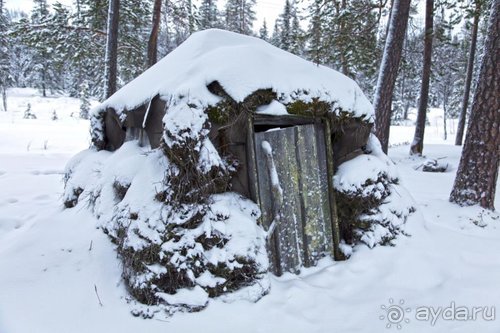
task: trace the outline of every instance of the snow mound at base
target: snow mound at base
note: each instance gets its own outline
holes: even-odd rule
[[[100,226],[117,246],[117,250],[123,263],[123,277],[131,294],[141,303],[134,314],[148,317],[160,310],[170,313],[181,310],[195,311],[204,308],[208,303],[209,298],[222,296],[225,301],[244,299],[255,301],[268,292],[269,284],[267,275],[268,261],[265,246],[266,234],[255,222],[261,214],[256,204],[232,192],[210,195],[201,203],[169,203],[162,195],[169,190],[170,183],[164,179],[166,172],[176,172],[176,168],[160,150],[149,151],[139,147],[136,141],[129,141],[113,153],[89,149],[75,156],[67,165],[64,199],[67,207],[90,207],[99,220]]]
[[[348,256],[351,252],[348,245],[352,246],[360,242],[370,247],[389,244],[398,235],[404,232],[404,225],[409,215],[415,211],[415,205],[411,196],[399,182],[399,178],[394,163],[383,152],[377,138],[371,133],[365,151],[366,153],[341,164],[334,178],[334,186],[336,190],[340,223],[342,227],[342,238],[349,244],[343,244],[343,252]]]

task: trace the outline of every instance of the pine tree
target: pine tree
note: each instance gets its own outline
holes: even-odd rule
[[[256,0],[228,0],[225,7],[225,28],[228,30],[239,33],[249,35],[253,35],[253,23],[256,19],[256,15],[254,9],[255,3],[256,5]]]
[[[500,101],[498,97],[500,72],[500,59],[497,54],[500,49],[500,0],[492,0],[488,30],[479,76],[478,84],[474,94],[470,119],[464,146],[456,177],[450,197],[450,201],[462,205],[472,205],[477,204],[488,209],[494,209],[494,201],[500,161]]]
[[[323,0],[313,0],[309,8],[310,14],[310,25],[308,31],[307,38],[309,41],[306,51],[307,58],[317,64],[326,64],[328,56],[327,44],[325,40],[326,33],[325,32],[327,24],[325,17],[322,12],[323,4]]]
[[[297,11],[295,11],[293,16],[292,16],[291,39],[290,52],[300,56],[304,56],[306,47],[305,44],[305,33],[301,27]]]
[[[28,19],[26,14],[21,12],[11,12],[6,14],[9,22],[18,22],[17,24],[12,23],[10,24],[11,32],[9,37],[10,43],[7,44],[9,48],[8,52],[9,56],[10,76],[13,86],[20,87],[25,87],[32,82],[28,80],[28,76],[33,72],[32,68],[33,64],[32,60],[33,56],[33,51],[25,42],[24,34],[20,33],[19,32],[21,24],[20,22],[24,22],[28,23]]]
[[[422,155],[423,149],[423,144],[426,120],[426,116],[428,105],[429,92],[432,58],[432,47],[434,31],[433,27],[434,5],[434,0],[426,0],[425,32],[424,41],[422,76],[418,110],[414,136],[413,140],[410,147],[410,154],[415,155]]]
[[[220,15],[217,6],[216,0],[203,0],[200,6],[199,13],[199,22],[198,29],[201,30],[213,28],[220,27],[219,18]]]
[[[280,34],[279,21],[279,17],[275,22],[272,34],[269,40],[270,43],[275,46],[279,47],[280,43]]]
[[[460,44],[457,36],[452,36],[452,26],[445,21],[445,17],[442,13],[441,16],[436,18],[435,39],[433,50],[433,61],[436,65],[431,76],[431,90],[430,95],[438,102],[437,105],[443,108],[444,135],[444,139],[447,140],[447,118],[456,118],[459,112],[458,111],[460,104],[460,99],[463,93],[464,78],[463,74],[466,68],[465,64],[462,60],[462,55],[464,50],[460,49]]]
[[[164,26],[165,24],[163,40],[165,40],[164,53],[167,54],[170,52],[183,42],[193,33],[194,33],[197,25],[198,19],[196,11],[191,0],[179,0],[174,2],[170,1],[166,1],[166,9],[164,17]]]
[[[79,15],[89,28],[95,30],[106,31],[108,14],[109,4],[109,0],[77,0],[78,2],[77,9],[80,9],[81,13]]]
[[[84,82],[81,87],[80,94],[80,110],[79,114],[80,118],[85,119],[89,119],[90,105],[89,97],[89,92],[88,83]]]
[[[298,55],[303,55],[305,47],[304,42],[304,32],[301,28],[298,16],[298,12],[296,4],[293,0],[286,0],[283,11],[278,18],[276,22],[278,27],[277,32],[277,46],[286,51],[288,51]]]
[[[162,0],[154,0],[154,4],[153,8],[152,17],[151,31],[149,36],[148,45],[148,67],[153,66],[157,61],[158,46],[157,45],[159,31],[160,27],[161,17],[161,8]]]
[[[71,14],[68,8],[57,1],[53,6],[46,23],[47,29],[49,32],[46,36],[45,44],[49,46],[50,61],[48,63],[51,75],[49,84],[51,90],[63,91],[68,90],[68,86],[70,86],[73,79],[73,69],[68,59],[71,52],[71,47],[68,41],[68,37],[73,28],[70,24]]]
[[[421,75],[422,59],[420,55],[423,45],[423,31],[410,23],[404,43],[399,73],[395,86],[393,101],[392,120],[393,124],[399,124],[407,120],[410,106],[416,105],[419,91],[417,90],[420,83]]]
[[[269,41],[269,32],[267,26],[266,19],[264,19],[263,22],[263,24],[259,31],[259,38],[260,38],[266,41]]]
[[[118,51],[118,78],[120,85],[125,84],[139,76],[147,67],[147,55],[148,41],[150,36],[151,16],[151,7],[146,1],[140,0],[120,0],[120,5],[118,41],[119,46]]]
[[[50,30],[45,28],[49,18],[48,4],[46,0],[34,0],[34,6],[31,15],[31,20],[30,22],[22,20],[19,24],[20,32],[23,36],[24,42],[32,48],[33,52],[33,74],[30,78],[42,91],[42,96],[47,97],[47,90],[50,85],[50,80],[52,76],[50,62],[51,61],[50,54],[51,48],[47,42],[49,39]]]
[[[292,20],[292,6],[290,0],[286,0],[283,12],[280,16],[280,43],[279,47],[286,51],[290,51],[291,46],[292,42],[291,28]]]
[[[312,61],[326,65],[338,70],[359,82],[363,88],[373,86],[377,69],[377,63],[379,51],[377,47],[377,34],[384,4],[383,2],[376,0],[315,0],[310,2],[309,9],[310,25],[308,35],[309,46],[306,55]]]
[[[110,0],[109,3],[108,15],[107,30],[107,42],[105,58],[105,90],[104,88],[105,93],[104,97],[108,98],[117,91],[117,87],[118,47],[119,12],[120,4],[120,0]]]
[[[71,20],[71,24],[73,28],[66,32],[65,43],[67,47],[67,52],[66,56],[72,73],[72,79],[68,88],[70,95],[74,97],[78,97],[82,83],[87,81],[90,95],[103,97],[104,77],[104,66],[103,59],[105,54],[106,38],[106,25],[105,16],[106,10],[105,3],[101,1],[76,0],[75,11],[72,15]]]
[[[388,148],[391,114],[391,107],[393,95],[393,91],[399,67],[403,45],[409,16],[410,6],[410,0],[394,0],[391,12],[387,36],[382,59],[373,102],[376,116],[375,133],[381,143],[383,151],[387,153]]]
[[[2,97],[2,107],[4,111],[7,111],[7,96],[6,92],[7,88],[11,82],[11,76],[10,71],[11,71],[9,59],[9,42],[7,34],[9,28],[9,24],[8,19],[4,12],[3,4],[3,0],[0,0],[0,90]]]
[[[475,4],[475,9],[473,13],[473,20],[470,45],[469,54],[467,65],[467,77],[466,77],[463,95],[462,106],[459,117],[459,121],[455,141],[455,145],[462,145],[463,136],[465,125],[466,115],[468,107],[471,87],[472,81],[474,64],[477,41],[479,22],[481,11],[482,0],[474,0]]]

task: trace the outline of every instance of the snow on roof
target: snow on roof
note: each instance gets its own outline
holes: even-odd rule
[[[218,29],[210,29],[195,33],[177,48],[134,80],[130,82],[101,104],[96,110],[101,110],[110,107],[120,113],[124,109],[131,110],[146,103],[158,94],[164,99],[181,96],[196,99],[207,105],[215,105],[221,99],[210,93],[206,86],[214,81],[218,81],[223,88],[235,101],[240,102],[257,90],[270,88],[277,93],[280,102],[287,103],[296,99],[307,100],[316,97],[325,102],[333,102],[345,111],[351,112],[355,116],[366,116],[370,119],[373,114],[373,107],[359,87],[354,81],[340,73],[327,67],[315,64],[278,48],[260,39]]]

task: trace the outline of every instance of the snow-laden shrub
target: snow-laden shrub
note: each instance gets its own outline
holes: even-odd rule
[[[403,227],[409,215],[415,210],[412,204],[411,197],[404,188],[400,185],[394,163],[384,154],[377,138],[372,133],[365,148],[365,153],[341,164],[334,178],[334,185],[336,192],[337,207],[341,231],[341,236],[348,245],[352,246],[360,242],[372,247],[379,245],[390,245],[392,240],[398,235],[404,232]],[[349,252],[348,248],[344,245],[344,252]]]
[[[256,204],[228,190],[234,167],[220,156],[208,138],[209,126],[206,114],[194,104],[179,104],[172,106],[165,119],[165,131],[161,148],[149,151],[139,147],[136,141],[127,142],[115,152],[88,150],[74,157],[67,166],[64,198],[66,207],[72,207],[80,203],[90,205],[105,231],[116,245],[123,264],[123,277],[132,296],[139,302],[172,312],[182,309],[192,311],[199,310],[206,306],[210,297],[243,298],[255,301],[268,291],[269,285],[267,278],[268,262],[265,244],[265,233],[257,223],[260,213]],[[153,307],[149,307],[134,313],[149,316]]]
[[[105,124],[104,120],[105,114],[105,110],[100,110],[102,111],[92,112],[90,117],[91,133],[91,140],[93,147],[99,150],[105,149]]]

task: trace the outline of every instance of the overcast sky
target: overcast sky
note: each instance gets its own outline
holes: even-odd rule
[[[254,30],[258,31],[262,24],[265,17],[269,29],[272,30],[274,22],[278,15],[282,12],[285,0],[257,0],[256,8],[255,8],[257,15],[257,20],[255,23]],[[12,10],[16,9],[28,12],[32,9],[33,5],[33,0],[4,0],[5,6],[8,9]],[[73,2],[72,0],[59,0],[59,2],[70,6]],[[57,0],[48,0],[49,3],[53,3]],[[224,0],[220,1],[223,2]]]

